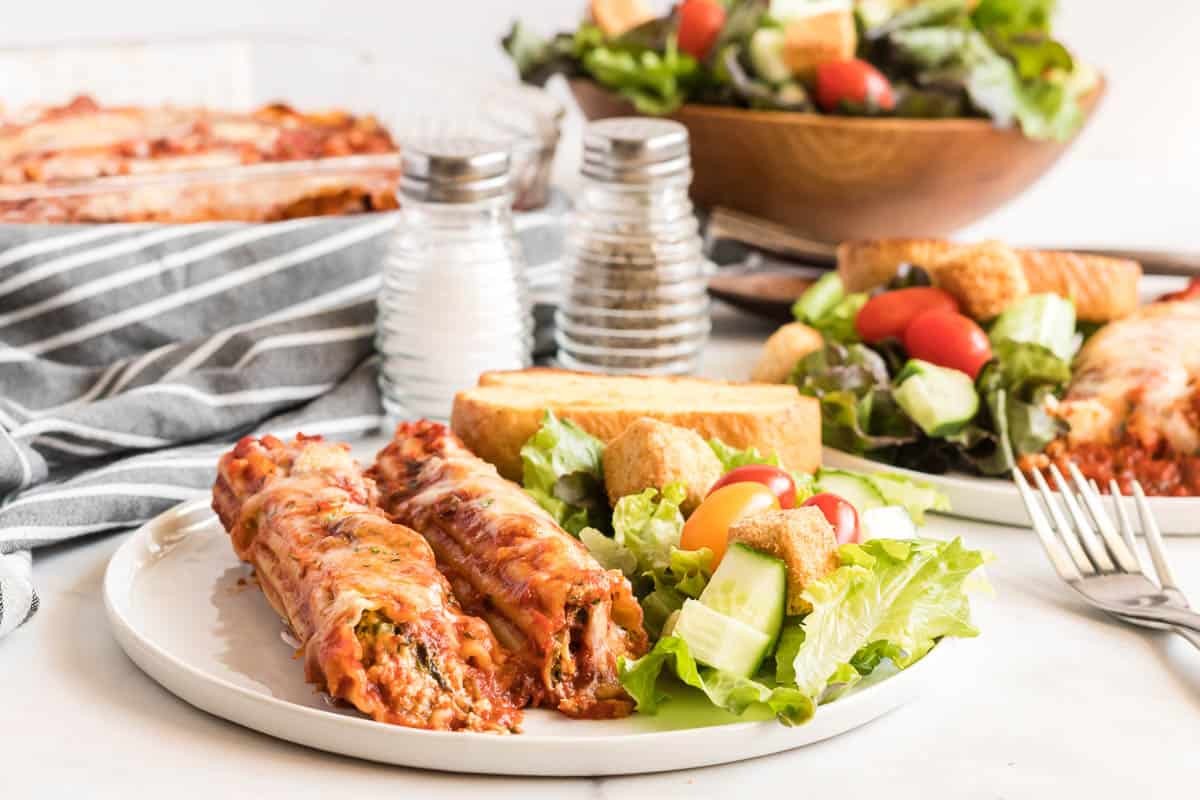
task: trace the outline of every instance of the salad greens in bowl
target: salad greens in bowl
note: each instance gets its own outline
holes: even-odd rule
[[[637,0],[593,0],[591,16],[575,30],[548,37],[519,21],[502,41],[523,81],[541,85],[555,75],[564,75],[588,119],[640,114],[668,116],[689,128],[694,176],[691,196],[702,207],[724,206],[791,227],[808,236],[827,241],[904,236],[942,236],[971,223],[1020,194],[1056,162],[1090,116],[1104,89],[1104,80],[1051,34],[1052,0],[683,0],[665,17],[648,13]]]
[[[725,475],[704,492],[704,499],[686,516],[682,510],[690,476],[610,501],[604,486],[604,444],[571,422],[547,411],[542,426],[522,448],[523,485],[545,510],[578,538],[603,567],[621,571],[632,584],[654,645],[644,657],[620,663],[620,680],[641,713],[654,713],[664,703],[698,689],[713,707],[742,716],[750,708],[766,709],[786,726],[808,722],[822,703],[831,702],[876,671],[903,670],[923,658],[944,637],[976,637],[966,592],[985,583],[976,571],[989,559],[986,553],[966,548],[960,540],[940,541],[919,534],[926,511],[947,511],[946,497],[924,484],[891,474],[820,469],[815,475],[789,472],[774,454],[732,448],[715,439],[707,443]]]
[[[1099,77],[1051,34],[1054,0],[683,0],[662,18],[630,0],[593,0],[591,17],[574,30],[546,39],[518,20],[503,43],[524,81],[543,84],[554,73],[588,79],[626,99],[642,114],[671,114],[688,103],[756,109],[846,115],[922,118],[985,117],[1002,127],[1016,125],[1030,138],[1066,140],[1079,128],[1084,116],[1081,98],[1094,88]]]

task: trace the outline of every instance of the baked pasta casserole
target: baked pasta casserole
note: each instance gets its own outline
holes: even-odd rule
[[[374,118],[340,111],[302,112],[283,104],[271,104],[250,112],[231,112],[201,108],[102,106],[86,95],[61,106],[32,108],[0,116],[0,222],[45,223],[246,221],[263,222],[306,216],[348,214],[396,208],[395,189],[399,174],[398,150],[388,131]]]

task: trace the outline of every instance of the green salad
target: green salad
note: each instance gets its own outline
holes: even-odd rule
[[[647,655],[620,663],[620,680],[641,713],[653,713],[674,695],[699,690],[714,707],[740,715],[752,706],[769,709],[785,725],[809,721],[819,704],[831,701],[881,667],[901,671],[925,656],[942,637],[975,637],[966,591],[987,555],[965,547],[960,540],[942,541],[922,537],[917,529],[927,511],[948,510],[945,497],[927,485],[890,474],[821,469],[814,475],[788,472],[775,455],[733,448],[715,439],[707,442],[724,473],[689,516],[682,510],[689,489],[680,481],[621,497],[611,506],[604,489],[604,444],[574,424],[547,411],[541,428],[522,449],[525,488],[554,518],[576,535],[603,567],[620,571],[628,578],[644,612],[645,627],[654,643]],[[780,510],[811,504],[828,520],[822,554],[762,549],[748,541],[729,541],[729,528],[744,518],[768,527]],[[833,562],[806,579],[799,594],[790,571],[823,559]],[[771,509],[762,516],[744,516],[752,498],[760,510],[764,494]],[[802,551],[808,540],[796,539]]]
[[[874,295],[844,292],[837,273],[828,273],[795,303],[794,317],[822,332],[825,346],[797,362],[790,381],[822,404],[822,439],[827,446],[889,464],[935,474],[952,470],[987,476],[1007,475],[1023,456],[1038,453],[1064,432],[1064,425],[1049,410],[1071,380],[1071,360],[1088,330],[1077,322],[1072,302],[1054,294],[1037,294],[1020,299],[984,328],[958,312],[953,298],[931,285],[927,274],[915,266]]]
[[[540,85],[555,74],[589,79],[629,100],[642,114],[670,114],[687,102],[759,109],[920,118],[984,117],[1003,127],[1017,125],[1030,138],[1066,140],[1083,122],[1081,98],[1096,86],[1097,74],[1051,35],[1054,0],[682,0],[665,16],[656,16],[639,3],[626,0],[592,0],[592,14],[576,30],[546,37],[518,21],[502,42],[524,81]]]

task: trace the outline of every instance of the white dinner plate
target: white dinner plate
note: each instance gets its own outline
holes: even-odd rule
[[[942,490],[950,500],[952,516],[1029,528],[1031,523],[1015,484],[1005,479],[976,477],[960,474],[935,475],[891,466],[830,448],[823,448],[823,466],[868,472],[877,471],[891,472],[926,482]],[[1200,535],[1200,497],[1179,498],[1167,497],[1152,497],[1147,500],[1163,533],[1183,535]],[[1138,517],[1132,505],[1132,500],[1127,500],[1132,520]]]
[[[103,582],[106,608],[117,641],[138,666],[167,689],[198,708],[266,734],[322,750],[391,764],[466,773],[572,776],[642,773],[713,765],[788,750],[838,735],[879,717],[914,698],[922,688],[960,673],[954,663],[967,644],[946,641],[910,670],[867,681],[836,701],[821,707],[810,724],[789,728],[759,714],[748,722],[681,697],[664,703],[656,716],[637,714],[623,720],[583,721],[540,710],[527,712],[522,735],[418,731],[374,722],[348,708],[336,706],[304,681],[302,663],[294,658],[282,624],[250,578],[250,567],[238,561],[220,524],[203,501],[181,504],[134,532],[112,557]]]

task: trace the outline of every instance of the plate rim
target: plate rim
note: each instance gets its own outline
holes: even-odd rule
[[[1000,478],[969,475],[957,472],[940,474],[928,473],[871,460],[863,456],[823,445],[822,452],[822,466],[829,465],[836,469],[850,469],[892,473],[934,485],[947,491],[986,493],[996,500],[1016,502],[1024,521],[1019,523],[1008,521],[998,515],[990,517],[971,515],[953,508],[948,512],[930,512],[950,517],[1029,529],[1031,525],[1015,484]],[[1191,511],[1200,512],[1200,496],[1190,497],[1151,496],[1147,498],[1152,509],[1164,514],[1181,515]],[[1194,536],[1200,534],[1200,530],[1192,532],[1176,530],[1174,524],[1164,523],[1160,518],[1159,523],[1166,535]],[[835,463],[829,464],[831,456]]]
[[[320,725],[348,725],[351,729],[400,740],[415,736],[424,741],[471,742],[515,752],[546,747],[594,746],[601,741],[615,746],[648,743],[669,736],[673,744],[683,744],[719,728],[727,736],[755,730],[764,731],[791,730],[774,720],[756,720],[694,727],[594,736],[529,733],[506,735],[467,731],[434,731],[387,725],[356,714],[337,714],[253,690],[195,666],[155,642],[125,613],[137,571],[145,566],[140,557],[147,547],[146,539],[155,528],[177,517],[186,517],[209,506],[205,498],[181,502],[134,529],[107,561],[102,585],[105,611],[115,639],[137,667],[155,682],[195,708],[261,734],[315,749],[382,763],[400,763],[314,743],[301,736],[282,735],[246,719],[249,715],[214,710],[195,699],[204,689],[182,692],[172,685],[177,681],[160,677],[158,670],[175,670],[196,685],[247,702],[252,709],[264,709],[273,714],[292,714]],[[888,685],[891,689],[885,709],[815,740],[721,760],[705,761],[701,766],[728,763],[796,749],[848,732],[888,714],[919,696],[921,683],[932,670],[948,667],[950,651],[957,651],[963,643],[947,640],[940,642],[929,655],[907,669],[830,704],[852,719],[861,705],[880,698],[875,690]],[[513,775],[625,775],[693,768],[685,765],[650,770],[639,769],[598,772],[546,772],[518,771],[502,773]],[[211,511],[185,526],[189,528],[213,524],[217,516]],[[466,774],[501,774],[468,768],[455,770],[421,766],[417,767]],[[133,650],[153,662],[153,668],[147,668]]]

